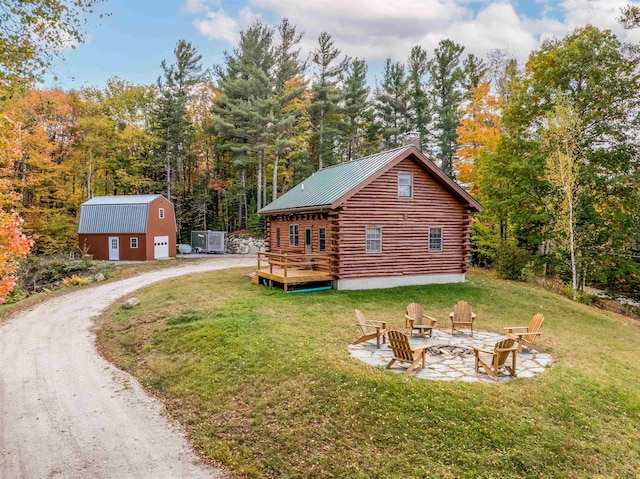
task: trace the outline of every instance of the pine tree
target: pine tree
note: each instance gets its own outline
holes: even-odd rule
[[[316,68],[312,90],[310,109],[314,133],[312,142],[315,148],[315,155],[317,159],[318,169],[322,169],[326,165],[332,165],[335,161],[335,147],[340,138],[340,124],[341,116],[340,105],[342,93],[339,83],[340,76],[346,68],[349,59],[339,60],[340,51],[334,44],[330,35],[323,31],[318,38],[318,45],[313,52],[312,61]]]
[[[434,99],[435,126],[437,137],[437,155],[440,161],[443,172],[448,175],[452,176],[452,161],[456,146],[456,130],[459,124],[459,117],[458,108],[462,99],[461,83],[464,77],[460,64],[460,56],[465,48],[446,38],[440,42],[434,53],[434,57],[429,63],[429,70],[432,81],[432,95]]]
[[[425,151],[429,142],[429,126],[432,121],[431,105],[427,88],[425,84],[425,77],[428,73],[428,63],[426,50],[419,46],[414,46],[411,51],[408,63],[408,83],[409,113],[411,121],[411,129],[419,134],[419,150]]]
[[[170,65],[164,60],[162,62],[163,76],[158,79],[157,84],[161,95],[155,117],[155,125],[159,143],[158,157],[164,157],[166,172],[166,190],[167,198],[175,203],[178,228],[180,237],[188,237],[189,224],[182,224],[183,208],[191,203],[188,190],[184,185],[185,167],[191,153],[192,129],[188,118],[187,107],[194,87],[207,79],[207,72],[203,70],[201,63],[202,57],[190,42],[183,40],[179,40],[174,50],[175,58],[175,63]]]
[[[380,128],[384,148],[395,148],[403,143],[404,135],[410,131],[408,116],[409,107],[408,86],[404,66],[398,62],[392,62],[388,57],[383,70],[382,83],[377,87],[375,97],[377,118]]]
[[[367,66],[364,60],[356,58],[349,63],[344,82],[344,103],[343,107],[344,117],[344,134],[346,141],[346,146],[347,150],[345,155],[348,161],[360,157],[364,153],[367,117],[366,113],[371,107],[368,97],[371,89],[367,86],[366,78],[367,72]]]
[[[277,198],[278,190],[278,176],[280,172],[280,160],[291,148],[293,144],[292,138],[295,134],[295,124],[299,110],[292,109],[285,111],[286,105],[302,97],[306,87],[304,83],[294,79],[300,79],[304,72],[306,65],[299,59],[300,49],[294,49],[300,42],[302,35],[297,33],[296,28],[285,18],[278,27],[278,32],[280,41],[275,50],[275,61],[272,122],[273,146],[272,201]]]
[[[246,32],[241,32],[239,46],[230,54],[225,54],[225,64],[216,67],[215,72],[218,78],[218,87],[220,94],[213,106],[214,128],[218,136],[218,145],[221,150],[229,153],[233,159],[234,165],[240,171],[239,186],[233,189],[237,192],[238,220],[240,225],[246,225],[248,211],[247,188],[247,169],[254,166],[260,177],[257,179],[258,191],[256,197],[262,197],[263,179],[260,165],[267,145],[267,141],[272,134],[270,127],[273,123],[273,86],[272,71],[276,61],[273,43],[274,30],[260,21],[255,21]]]

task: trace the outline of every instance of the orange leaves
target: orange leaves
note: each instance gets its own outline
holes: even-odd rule
[[[33,243],[31,239],[26,237],[21,231],[22,220],[17,213],[5,213],[0,205],[0,304],[2,304],[6,295],[13,289],[17,279],[14,274],[18,267],[17,259],[23,258],[28,254]]]
[[[503,104],[503,98],[491,93],[489,85],[486,81],[476,87],[472,87],[472,98],[467,107],[463,118],[457,130],[458,138],[458,148],[456,152],[457,158],[454,162],[454,169],[460,182],[471,184],[471,190],[477,189],[477,183],[481,175],[481,168],[477,161],[483,151],[495,151],[499,143],[502,131],[501,115]]]

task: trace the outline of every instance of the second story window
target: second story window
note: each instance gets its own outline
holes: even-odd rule
[[[413,175],[410,173],[398,173],[398,197],[411,198],[413,194]]]
[[[165,211],[164,208],[159,208],[159,217],[160,219],[164,219],[165,215]]]

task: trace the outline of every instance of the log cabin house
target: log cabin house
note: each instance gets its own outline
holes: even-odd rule
[[[163,196],[157,195],[128,195],[95,197],[82,204],[78,229],[79,247],[98,260],[131,260],[140,261],[176,257],[176,222],[173,204]]]
[[[257,281],[283,283],[285,291],[288,284],[327,281],[336,289],[369,289],[422,284],[464,282],[470,256],[470,230],[472,215],[482,210],[479,203],[445,174],[414,146],[408,145],[349,162],[322,169],[259,211],[266,219],[266,253],[259,253]]]

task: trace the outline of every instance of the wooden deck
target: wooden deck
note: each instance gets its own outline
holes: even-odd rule
[[[335,277],[331,272],[331,262],[329,257],[324,255],[282,254],[258,252],[258,266],[254,282],[259,283],[261,278],[268,280],[269,287],[272,288],[274,282],[282,284],[284,291],[288,292],[288,286],[292,284],[298,284],[333,281]],[[266,263],[267,267],[263,267]]]

